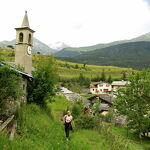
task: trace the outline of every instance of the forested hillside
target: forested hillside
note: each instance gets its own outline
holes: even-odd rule
[[[108,47],[107,48],[99,49],[79,55],[74,57],[68,58],[59,58],[61,59],[70,61],[75,62],[83,63],[88,64],[98,65],[107,66],[114,66],[125,67],[129,67],[138,69],[149,68],[150,66],[150,42],[133,42],[131,43],[126,43]]]

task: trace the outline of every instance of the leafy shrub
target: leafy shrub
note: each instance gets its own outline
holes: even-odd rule
[[[80,116],[83,110],[83,107],[79,104],[74,104],[72,108],[72,114],[74,119],[75,119]]]
[[[15,110],[15,106],[11,105],[22,97],[24,94],[21,88],[21,87],[20,83],[22,79],[21,80],[21,75],[14,70],[5,65],[4,66],[0,66],[0,113],[5,113],[7,109],[7,112],[11,113]]]
[[[83,116],[79,116],[81,117],[75,120],[75,124],[76,124],[78,128],[87,129],[93,129],[98,127],[98,123],[97,119],[92,116],[86,115],[81,115]]]

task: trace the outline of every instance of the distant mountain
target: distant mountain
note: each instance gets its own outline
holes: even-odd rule
[[[68,58],[64,58],[62,57],[59,59],[61,59],[74,62],[89,64],[98,65],[114,66],[125,67],[131,67],[136,69],[149,68],[150,66],[150,42],[143,41],[141,42],[132,42],[120,44],[108,47],[103,48],[88,52],[85,53],[80,55]]]
[[[56,52],[68,47],[70,46],[68,45],[63,42],[55,42],[57,43],[49,44],[48,46],[53,49],[55,49]]]
[[[53,53],[55,50],[50,48],[50,47],[42,42],[35,38],[34,37],[34,42],[33,40],[34,45],[32,51],[34,53],[40,52],[41,54],[46,55]],[[4,41],[0,42],[0,46],[6,46],[11,45],[15,47],[15,40],[11,40],[13,41]]]
[[[100,49],[107,47],[108,47],[120,44],[132,42],[146,41],[150,41],[150,33],[146,33],[148,34],[145,34],[141,36],[128,40],[124,40],[116,41],[110,43],[104,44],[98,44],[93,46],[85,47],[81,47],[75,48],[69,47],[65,48],[60,51],[55,53],[55,56],[58,57],[69,57],[76,56],[82,54],[84,54],[86,52],[95,50]]]
[[[15,46],[15,40],[9,41],[5,41],[7,40],[0,42],[0,46],[3,47],[1,46],[6,46],[10,45]]]
[[[33,51],[35,53],[40,52],[41,54],[46,55],[50,54],[55,52],[55,50],[50,48],[50,47],[42,42],[35,38],[34,37],[34,41],[33,44],[34,42]]]

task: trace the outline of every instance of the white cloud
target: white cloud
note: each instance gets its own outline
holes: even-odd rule
[[[24,1],[18,0],[9,1],[11,0],[6,0],[1,2],[0,17],[1,21],[0,36],[0,40],[10,40],[15,38],[15,32],[13,28],[20,26],[22,21],[25,10],[28,10],[28,14],[31,27],[36,30],[35,37],[47,43],[51,43],[59,41],[65,42],[69,45],[74,46],[81,46],[90,45],[117,40],[132,38],[150,31],[150,11],[148,5],[145,1],[141,0],[28,0]]]

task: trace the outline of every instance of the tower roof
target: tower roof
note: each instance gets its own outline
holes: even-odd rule
[[[25,11],[25,14],[21,27],[29,27],[30,29],[28,18],[27,11]]]

